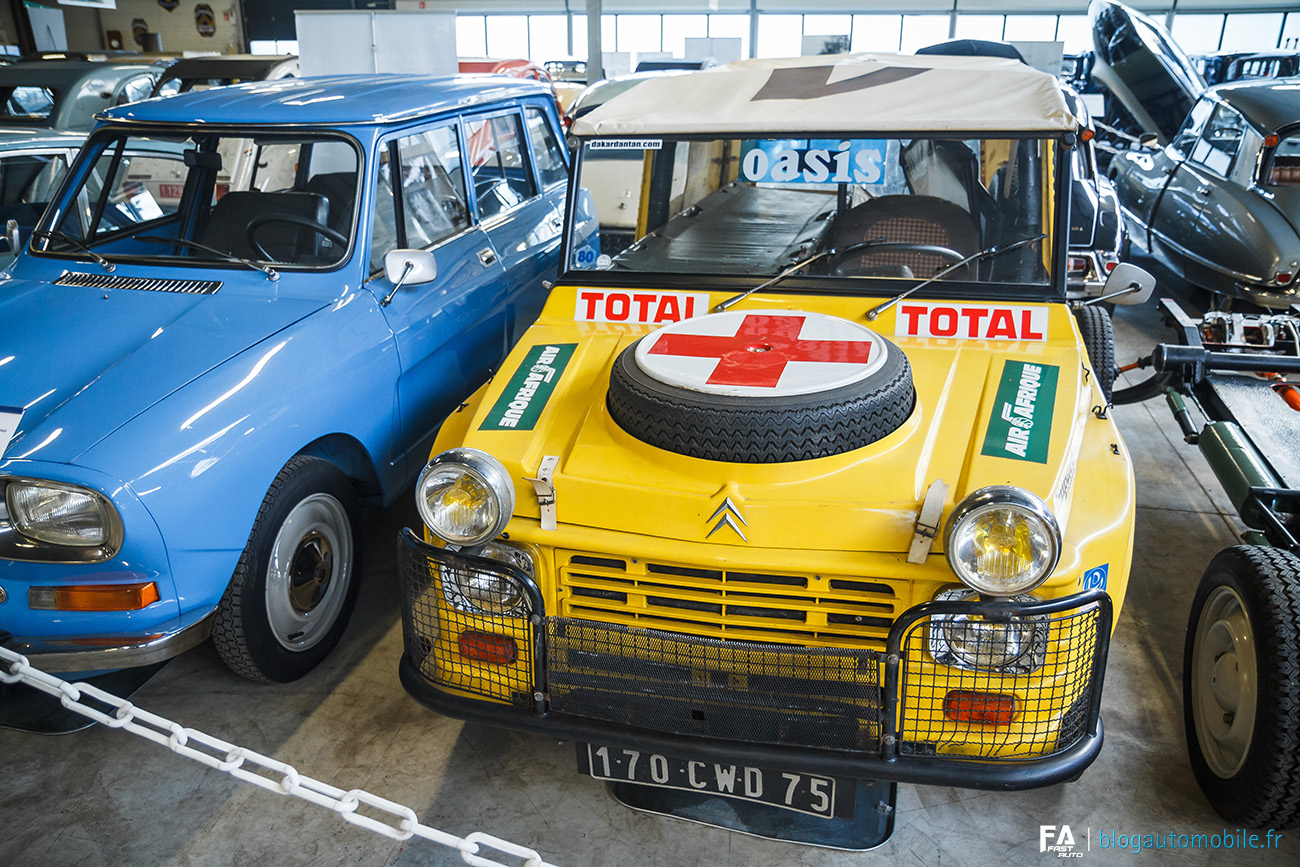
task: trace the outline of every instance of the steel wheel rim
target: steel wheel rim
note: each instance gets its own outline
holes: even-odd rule
[[[1256,648],[1250,621],[1240,596],[1231,587],[1221,586],[1214,589],[1207,598],[1197,622],[1193,650],[1191,679],[1192,703],[1197,739],[1208,768],[1221,779],[1231,779],[1242,769],[1250,752],[1258,699],[1258,674]]]
[[[304,499],[294,506],[280,527],[271,548],[266,577],[266,607],[270,629],[280,645],[289,651],[304,651],[318,644],[330,631],[343,607],[350,585],[353,548],[352,528],[346,509],[335,497],[319,492]]]

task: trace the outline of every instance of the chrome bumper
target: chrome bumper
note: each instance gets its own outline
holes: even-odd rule
[[[34,667],[47,672],[70,672],[112,670],[149,665],[172,658],[200,644],[210,636],[214,612],[198,622],[175,633],[150,640],[77,650],[35,651],[31,646],[16,642],[8,648],[26,656]]]

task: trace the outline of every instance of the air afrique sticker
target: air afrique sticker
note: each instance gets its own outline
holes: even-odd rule
[[[536,345],[530,349],[481,425],[479,430],[532,430],[572,355],[577,343],[554,345]]]
[[[988,427],[981,454],[1042,463],[1046,463],[1050,440],[1052,419],[1059,369],[1055,366],[1009,360],[1005,362],[995,401],[993,416]]]

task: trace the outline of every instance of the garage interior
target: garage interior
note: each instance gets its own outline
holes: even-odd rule
[[[364,514],[365,562],[358,605],[339,648],[318,668],[295,683],[271,686],[242,680],[226,669],[208,642],[172,660],[130,697],[137,707],[293,766],[299,773],[344,790],[359,789],[413,809],[423,823],[462,837],[478,831],[535,850],[554,865],[708,864],[751,867],[785,865],[1042,863],[1043,826],[1069,826],[1086,858],[1193,864],[1300,864],[1300,832],[1247,851],[1177,850],[1167,836],[1237,833],[1207,805],[1186,761],[1181,689],[1186,618],[1200,575],[1217,551],[1240,542],[1244,527],[1199,451],[1184,441],[1161,398],[1113,409],[1133,458],[1137,479],[1137,531],[1128,597],[1112,640],[1101,707],[1107,738],[1099,759],[1076,782],[1018,793],[900,784],[893,836],[869,854],[799,846],[635,812],[614,801],[602,782],[576,774],[574,745],[441,717],[412,701],[397,679],[402,640],[394,542],[401,527],[420,527],[412,496]],[[457,851],[416,838],[401,843],[348,824],[327,809],[251,786],[131,735],[96,724],[70,734],[40,736],[7,727],[0,707],[0,865],[332,865],[448,865],[465,863]],[[848,35],[851,50],[910,50],[947,37],[1060,41],[1067,53],[1087,49],[1086,3],[1079,0],[940,0],[905,5],[887,0],[801,3],[752,0],[678,0],[649,15],[633,2],[428,2],[427,6],[457,13],[460,55],[581,55],[587,44],[586,11],[603,6],[605,51],[661,53],[675,50],[677,35],[742,37],[758,57],[798,53],[801,36]],[[1189,51],[1300,50],[1300,12],[1284,3],[1175,0],[1134,6],[1167,23]],[[1159,278],[1155,299],[1114,313],[1116,362],[1125,365],[1173,337],[1156,308],[1156,298],[1172,294],[1187,311],[1203,312],[1211,302],[1205,293],[1177,288],[1151,262],[1139,261]],[[225,35],[243,50],[275,54],[296,49],[282,11],[311,4],[241,2],[230,7],[235,23]],[[164,14],[152,0],[118,0],[114,12],[67,8],[69,38],[101,32],[102,15]],[[1162,839],[1157,851],[1133,851],[1133,834]],[[8,37],[23,29],[7,7],[0,12]],[[657,20],[658,38],[647,37],[649,19]]]

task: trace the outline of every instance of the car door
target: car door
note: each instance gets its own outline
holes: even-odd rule
[[[1152,220],[1152,229],[1177,265],[1180,259],[1183,276],[1203,284],[1205,277],[1194,278],[1193,273],[1199,271],[1199,263],[1219,240],[1207,233],[1207,227],[1203,220],[1203,212],[1207,202],[1218,186],[1223,184],[1232,164],[1242,133],[1241,116],[1226,105],[1218,104],[1213,109],[1199,134],[1187,149],[1187,157],[1177,163]]]
[[[539,190],[529,155],[529,141],[523,130],[521,113],[516,106],[507,110],[467,117],[463,128],[475,208],[478,218],[505,270],[508,284],[506,347],[539,312],[545,292],[541,282],[557,274],[562,221],[550,200]]]
[[[1150,233],[1162,233],[1161,219],[1188,207],[1178,192],[1167,204],[1163,201],[1168,190],[1176,188],[1175,178],[1213,110],[1214,103],[1206,98],[1200,101],[1189,114],[1182,127],[1166,147],[1156,150],[1129,151],[1122,154],[1122,167],[1116,178],[1116,186],[1134,237],[1143,248],[1152,249]],[[1183,219],[1194,220],[1195,207]]]
[[[423,462],[433,432],[442,419],[489,375],[505,354],[506,276],[500,259],[483,227],[473,221],[467,188],[460,122],[448,120],[381,141],[372,213],[368,287],[378,301],[394,336],[401,369],[397,392],[401,423],[403,455]],[[431,250],[437,265],[436,277],[428,283],[398,287],[384,275],[384,254],[398,248]]]

